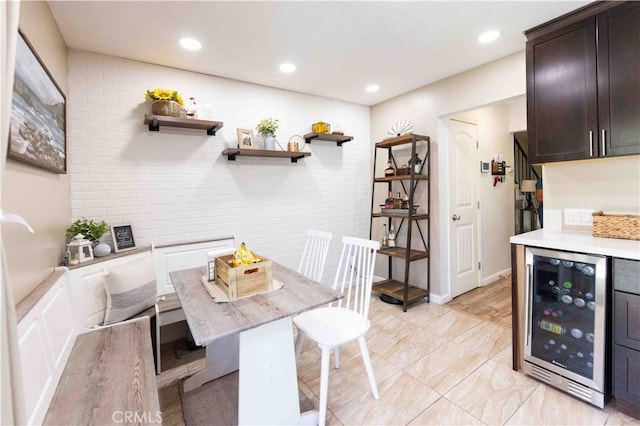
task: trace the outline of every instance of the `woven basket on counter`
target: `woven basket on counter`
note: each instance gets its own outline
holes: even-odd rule
[[[152,104],[152,113],[155,115],[171,116],[176,117],[181,117],[182,113],[182,108],[177,102],[173,101],[154,101]]]
[[[593,224],[592,231],[594,237],[613,238],[636,240],[640,240],[640,215],[625,215],[605,214],[601,211],[592,214]]]

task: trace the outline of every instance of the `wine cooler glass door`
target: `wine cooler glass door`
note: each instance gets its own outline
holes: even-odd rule
[[[600,391],[604,390],[604,345],[606,293],[606,258],[565,252],[527,248],[527,338],[525,342],[525,360]]]

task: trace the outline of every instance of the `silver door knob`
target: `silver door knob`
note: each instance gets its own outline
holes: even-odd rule
[[[455,214],[454,214],[452,218],[453,221],[457,221],[461,219],[461,217],[459,215]]]

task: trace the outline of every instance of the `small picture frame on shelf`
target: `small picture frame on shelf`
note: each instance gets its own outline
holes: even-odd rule
[[[132,229],[132,225],[119,225],[117,226],[111,226],[111,232],[114,248],[114,252],[117,253],[123,251],[135,249],[136,247]]]
[[[239,149],[256,149],[254,134],[252,130],[237,128],[238,146]]]

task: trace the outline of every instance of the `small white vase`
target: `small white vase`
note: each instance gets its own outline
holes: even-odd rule
[[[271,134],[269,134],[264,137],[264,149],[267,150],[275,150],[275,136]]]
[[[101,242],[95,246],[93,250],[95,258],[96,257],[101,257],[109,255],[111,252],[111,248],[108,244]]]

